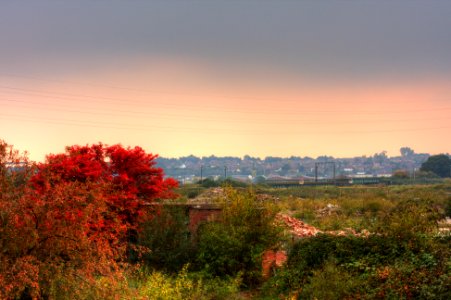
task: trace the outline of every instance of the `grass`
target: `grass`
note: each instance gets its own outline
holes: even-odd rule
[[[451,201],[451,184],[449,181],[442,184],[432,185],[379,186],[375,187],[360,186],[346,187],[327,186],[323,187],[303,187],[282,189],[268,188],[257,188],[258,193],[269,194],[279,199],[276,203],[282,211],[292,215],[323,230],[336,230],[351,227],[357,230],[367,229],[371,231],[376,229],[379,222],[383,219],[401,202],[411,200],[419,202],[428,203],[444,218]],[[329,204],[339,207],[335,210],[326,210]]]

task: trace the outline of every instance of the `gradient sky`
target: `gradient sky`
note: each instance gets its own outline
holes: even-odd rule
[[[22,150],[28,150],[32,159],[41,161],[46,154],[62,152],[66,145],[102,142],[109,144],[137,145],[165,157],[223,155],[242,156],[308,156],[331,155],[337,157],[371,155],[385,150],[390,155],[399,155],[399,147],[410,146],[417,152],[442,153],[451,149],[451,1],[168,1],[0,1],[0,138]]]

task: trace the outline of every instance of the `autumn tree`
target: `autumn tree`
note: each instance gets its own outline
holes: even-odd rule
[[[26,255],[22,257],[17,256],[18,248],[23,241],[17,237],[15,223],[19,223],[23,221],[15,214],[18,210],[20,201],[25,193],[27,182],[32,173],[32,164],[28,162],[26,153],[22,154],[4,141],[0,139],[0,250],[0,288],[0,298],[10,298],[19,287],[31,286],[36,282],[35,277],[35,269],[30,262],[32,259]]]
[[[65,153],[48,155],[44,163],[38,164],[33,174],[23,187],[23,193],[13,200],[4,198],[2,189],[2,203],[11,203],[3,206],[1,213],[6,216],[2,223],[2,265],[0,269],[0,284],[5,287],[1,298],[12,298],[25,295],[36,298],[58,298],[65,294],[81,298],[80,292],[83,285],[92,284],[100,276],[114,282],[120,279],[127,246],[127,235],[138,227],[140,221],[150,217],[151,211],[145,206],[158,198],[175,197],[171,190],[177,185],[173,179],[165,179],[162,169],[155,167],[155,155],[149,154],[139,147],[127,148],[117,145],[108,147],[102,144],[89,146],[77,146],[67,147]]]

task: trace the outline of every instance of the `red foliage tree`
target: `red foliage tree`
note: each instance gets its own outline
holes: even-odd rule
[[[1,212],[0,227],[2,236],[0,240],[3,251],[0,258],[0,284],[6,288],[0,294],[0,298],[13,298],[25,294],[37,298],[50,296],[57,290],[75,295],[86,282],[92,282],[98,275],[114,279],[121,275],[121,264],[126,253],[126,234],[136,230],[139,222],[151,216],[151,212],[146,205],[158,198],[176,197],[171,190],[177,185],[173,179],[165,179],[162,169],[155,167],[155,155],[149,154],[139,147],[127,148],[117,145],[109,147],[101,144],[89,146],[74,146],[66,148],[66,153],[47,156],[46,162],[38,165],[30,178],[21,188],[21,195],[5,194],[2,187],[0,207]],[[0,179],[4,186],[11,186],[8,180]],[[9,176],[14,172],[2,172],[4,178]]]
[[[120,144],[108,147],[101,144],[89,146],[74,146],[66,148],[66,153],[47,156],[46,163],[38,165],[38,172],[32,179],[35,189],[44,194],[56,184],[64,182],[87,182],[104,186],[103,195],[111,211],[117,213],[123,223],[129,227],[136,226],[141,218],[146,216],[145,205],[158,198],[172,198],[176,196],[171,190],[177,186],[177,182],[171,178],[164,179],[163,169],[154,167],[156,155],[148,154],[140,147],[130,148],[123,148]]]

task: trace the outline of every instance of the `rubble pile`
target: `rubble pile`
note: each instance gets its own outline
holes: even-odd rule
[[[319,233],[321,233],[339,236],[344,236],[351,235],[359,237],[366,237],[370,235],[370,232],[366,230],[362,230],[362,233],[357,233],[353,228],[347,228],[343,230],[333,231],[322,231],[315,227],[311,225],[305,223],[293,217],[280,213],[276,215],[276,223],[284,225],[289,229],[290,233],[299,238],[315,236]]]
[[[338,205],[334,205],[329,203],[324,208],[317,210],[317,214],[321,216],[329,216],[340,211],[340,207]]]
[[[300,237],[307,237],[314,236],[322,231],[295,218],[284,214],[277,214],[276,217],[276,222],[277,222],[281,223],[289,228],[290,232],[291,233],[295,236]]]

